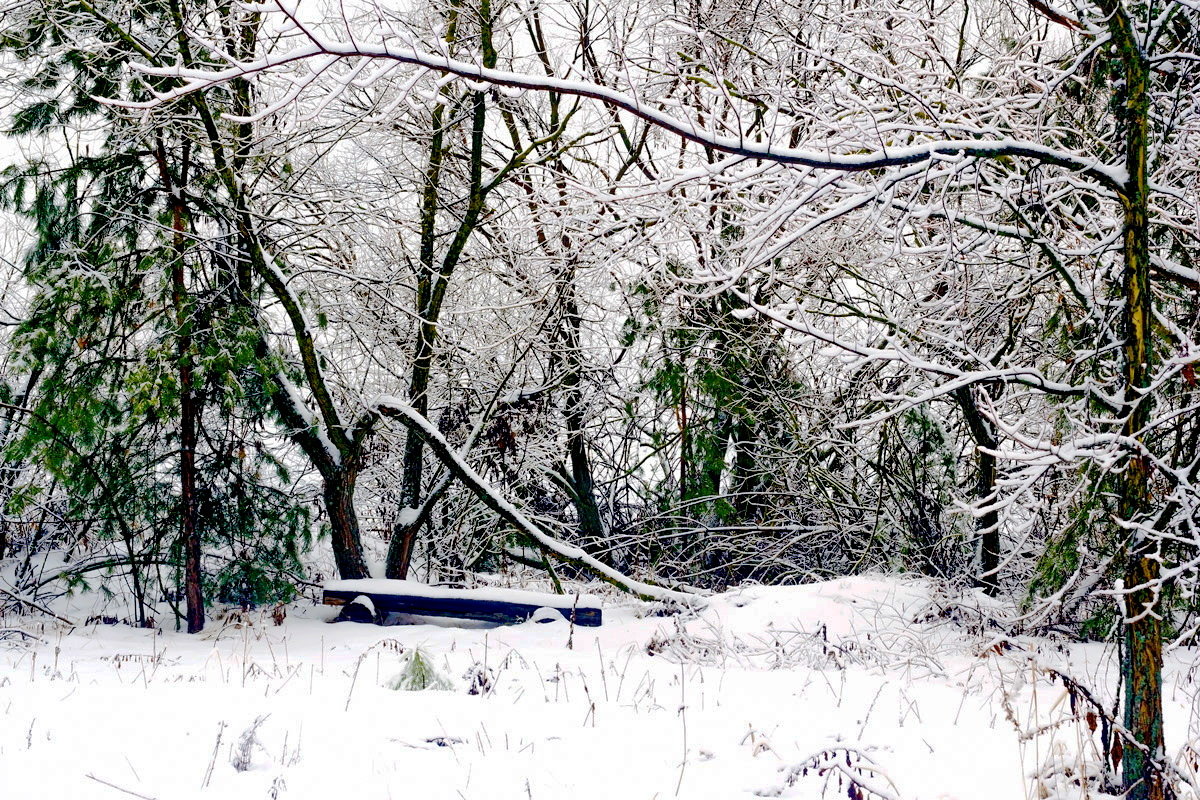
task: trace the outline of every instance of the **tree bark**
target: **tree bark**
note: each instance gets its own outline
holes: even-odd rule
[[[1133,741],[1124,751],[1123,780],[1129,800],[1165,800],[1174,794],[1162,770],[1165,754],[1162,699],[1162,643],[1159,541],[1152,535],[1148,518],[1152,503],[1150,464],[1142,441],[1151,416],[1152,403],[1148,391],[1151,377],[1153,304],[1150,269],[1148,147],[1150,123],[1149,65],[1129,15],[1116,3],[1103,3],[1109,15],[1108,27],[1121,58],[1124,75],[1122,119],[1125,128],[1127,183],[1122,196],[1124,224],[1122,251],[1123,269],[1122,352],[1125,384],[1122,433],[1128,453],[1119,480],[1119,535],[1129,538],[1124,575],[1124,606],[1125,618],[1122,674],[1125,689],[1123,723]]]
[[[29,402],[42,373],[41,367],[35,367],[26,379],[24,389],[12,398],[12,402],[4,407],[4,413],[0,426],[0,451],[4,450],[13,440],[15,427],[18,423],[18,418],[29,412],[24,408]],[[17,479],[21,472],[22,465],[5,461],[0,466],[4,476],[0,480],[0,559],[4,558],[7,550],[10,533],[10,527],[7,510],[7,505],[13,494]]]
[[[976,487],[976,497],[985,509],[976,521],[976,530],[979,541],[980,559],[978,583],[988,595],[995,596],[999,591],[999,569],[1001,558],[1001,546],[999,526],[999,513],[994,505],[998,473],[996,457],[993,452],[999,444],[992,425],[981,413],[971,387],[961,387],[955,391],[955,398],[963,412],[965,422],[976,446],[978,473]]]
[[[564,314],[559,335],[565,352],[564,356],[565,368],[562,379],[567,448],[570,471],[570,498],[575,508],[584,549],[594,554],[602,549],[606,535],[595,493],[595,486],[585,433],[586,418],[582,384],[583,367],[580,350],[580,336],[582,320],[575,293],[575,271],[573,258],[568,254],[567,270],[559,279],[559,291],[564,299]],[[564,244],[570,252],[570,240],[564,237]]]
[[[428,387],[442,294],[434,292],[437,279],[449,280],[444,270],[435,279],[433,266],[436,237],[436,220],[442,163],[445,156],[442,106],[438,106],[433,113],[434,130],[420,209],[421,241],[417,290],[417,307],[420,317],[409,381],[409,403],[424,416],[428,414]],[[411,519],[407,510],[419,508],[421,500],[424,460],[424,442],[410,430],[406,436],[403,456],[400,499],[401,517],[393,529],[386,562],[386,577],[394,579],[406,579],[417,534],[424,523],[424,518]]]
[[[359,525],[353,502],[357,471],[352,468],[339,470],[323,481],[323,498],[329,518],[333,552],[339,575],[344,579],[358,579],[370,577],[362,551]]]
[[[173,180],[168,166],[164,144],[158,141],[157,160],[163,187],[170,199],[174,251],[171,266],[172,301],[176,325],[176,352],[179,387],[180,431],[179,464],[180,492],[180,544],[184,560],[185,615],[188,634],[200,633],[204,626],[204,609],[202,559],[196,492],[196,450],[198,439],[199,400],[195,395],[190,309],[188,305],[185,269],[186,247],[186,207],[183,193],[187,167],[187,153],[183,156],[184,165],[178,180]]]

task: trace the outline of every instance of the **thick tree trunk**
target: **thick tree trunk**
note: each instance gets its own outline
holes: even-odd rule
[[[354,502],[354,492],[360,465],[361,442],[355,437],[346,436],[344,431],[335,431],[332,436],[320,437],[316,428],[321,422],[304,418],[295,389],[281,372],[276,372],[271,397],[275,409],[293,442],[301,449],[321,474],[323,497],[329,520],[332,550],[340,579],[360,579],[370,577],[366,564]],[[257,345],[259,357],[265,361],[270,351],[265,340],[260,339]],[[310,371],[310,381],[322,380],[318,373]],[[309,340],[298,337],[302,346],[312,347]],[[340,447],[333,443],[335,438],[340,443]]]
[[[362,549],[359,525],[353,502],[357,471],[354,467],[340,469],[323,481],[323,496],[329,519],[332,548],[339,575],[342,579],[361,579],[370,577]]]
[[[410,567],[416,536],[426,520],[424,516],[418,517],[415,513],[422,501],[421,489],[424,469],[424,442],[410,430],[407,435],[403,462],[400,515],[393,529],[386,560],[385,575],[392,579],[406,579]],[[413,406],[424,416],[427,412],[424,393],[418,397],[409,399]]]

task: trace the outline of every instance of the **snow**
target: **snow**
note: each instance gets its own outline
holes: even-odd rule
[[[411,507],[402,507],[398,513],[396,519],[396,525],[403,527],[408,526],[416,522],[420,516],[420,509]]]
[[[380,579],[326,581],[325,588],[334,591],[403,595],[436,599],[471,599],[483,601],[514,603],[552,607],[601,608],[601,599],[590,595],[568,595],[541,593],[514,589],[487,587],[464,589],[428,585],[408,580]]]
[[[1047,665],[1069,672],[1111,704],[1114,655],[1100,646],[1000,637],[987,620],[1005,609],[970,593],[959,600],[921,581],[863,576],[795,587],[752,587],[715,596],[704,610],[679,616],[654,617],[642,603],[611,593],[602,629],[572,628],[562,621],[485,630],[324,623],[336,609],[297,603],[278,627],[267,612],[213,622],[202,636],[110,626],[66,628],[18,617],[0,621],[0,629],[19,627],[41,640],[12,635],[0,641],[0,790],[6,798],[222,798],[495,799],[847,797],[837,781],[853,774],[883,797],[936,800],[1085,797],[1066,774],[1097,763],[1097,742]],[[1167,745],[1173,757],[1186,735],[1195,691],[1192,650],[1180,648],[1167,656]],[[452,690],[389,690],[418,648]]]
[[[292,405],[296,412],[315,433],[333,464],[341,466],[341,455],[328,436],[328,432],[318,422],[312,411],[308,409],[298,389],[282,371],[278,371],[276,375],[278,383],[284,388]],[[282,275],[276,268],[275,273],[282,279]]]

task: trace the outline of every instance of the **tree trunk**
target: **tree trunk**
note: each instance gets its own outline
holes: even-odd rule
[[[1148,513],[1151,509],[1150,462],[1141,450],[1143,432],[1150,420],[1151,402],[1145,391],[1149,385],[1151,352],[1150,342],[1152,313],[1146,204],[1145,152],[1143,148],[1138,170],[1131,170],[1130,195],[1126,198],[1125,273],[1123,326],[1126,391],[1126,420],[1121,431],[1131,451],[1119,480],[1120,535],[1129,537],[1124,578],[1124,602],[1125,614],[1123,679],[1125,686],[1124,724],[1137,746],[1125,749],[1123,776],[1129,800],[1161,800],[1173,794],[1160,769],[1165,755],[1162,704],[1162,661],[1161,596],[1159,542],[1146,530]]]
[[[180,430],[179,465],[180,491],[180,546],[184,561],[185,616],[188,634],[199,633],[205,625],[202,577],[202,551],[197,517],[198,509],[196,494],[196,450],[198,439],[199,402],[194,393],[194,375],[191,310],[188,305],[185,269],[187,221],[184,196],[189,152],[185,146],[178,182],[173,178],[168,162],[164,144],[160,138],[157,143],[156,158],[162,188],[170,199],[173,255],[171,266],[172,302],[176,325],[176,352],[179,387]]]
[[[576,511],[580,534],[586,551],[594,553],[601,549],[605,538],[605,531],[595,493],[595,487],[583,433],[583,418],[578,391],[568,391],[566,400],[569,406],[566,417],[568,454],[571,467],[571,499]]]
[[[738,419],[732,431],[732,441],[734,452],[733,470],[730,485],[737,519],[742,522],[758,519],[763,515],[766,505],[762,492],[763,484],[763,476],[758,457],[759,453],[753,425],[744,417]]]
[[[18,417],[26,413],[24,408],[28,403],[42,373],[41,367],[35,367],[27,378],[24,389],[19,393],[14,395],[11,403],[5,406],[5,411],[0,428],[0,451],[6,450],[14,436],[14,428],[18,423]],[[0,466],[4,476],[0,480],[0,559],[4,558],[7,551],[10,529],[7,507],[22,468],[21,463],[13,463],[6,460]]]
[[[198,407],[193,391],[193,374],[187,349],[190,349],[190,339],[180,336],[181,440],[180,444],[181,540],[184,552],[185,571],[186,620],[188,633],[198,633],[203,629],[205,620],[201,562],[202,553],[197,514],[195,450],[196,452]],[[182,268],[176,271],[182,275]]]
[[[1174,795],[1162,771],[1165,756],[1162,699],[1162,644],[1159,542],[1149,533],[1148,513],[1152,506],[1150,464],[1141,444],[1151,417],[1151,401],[1147,392],[1151,377],[1153,304],[1150,273],[1148,143],[1150,121],[1149,67],[1131,20],[1122,8],[1113,8],[1107,25],[1122,59],[1125,77],[1123,119],[1126,130],[1126,168],[1129,176],[1122,201],[1124,214],[1122,331],[1125,390],[1122,433],[1129,453],[1119,478],[1120,536],[1129,538],[1124,576],[1124,602],[1125,620],[1122,674],[1125,689],[1123,724],[1134,740],[1124,751],[1123,778],[1129,800],[1164,800]]]
[[[402,469],[401,514],[393,529],[385,568],[387,577],[393,579],[406,579],[417,534],[424,523],[424,517],[417,517],[411,511],[420,507],[422,499],[422,485],[424,470],[424,441],[410,429],[406,437]],[[428,282],[424,277],[418,291],[419,303],[423,318],[419,326],[418,339],[410,380],[409,402],[423,417],[428,415],[428,383],[432,367],[433,345],[436,334],[436,320],[440,313],[440,303],[435,307],[431,307],[429,299],[421,299],[428,291]]]
[[[199,404],[194,392],[194,379],[190,311],[187,304],[184,261],[185,239],[184,209],[180,193],[175,191],[172,211],[174,231],[175,258],[172,267],[172,294],[177,326],[177,350],[180,402],[180,503],[181,509],[180,540],[184,558],[187,633],[199,633],[204,627],[204,605],[201,562],[202,552],[197,515],[196,480],[196,450],[198,439]]]
[[[560,334],[565,352],[565,369],[562,380],[564,391],[564,412],[570,468],[571,500],[575,508],[584,549],[595,555],[603,546],[606,534],[595,494],[595,487],[585,434],[585,413],[582,386],[582,367],[580,349],[580,333],[582,322],[575,293],[575,275],[574,262],[569,260],[569,268],[560,279],[559,290],[564,296],[564,316]],[[564,236],[564,245],[570,248],[570,241]]]
[[[323,480],[323,496],[330,523],[332,548],[339,575],[342,579],[361,579],[370,577],[362,549],[359,525],[353,501],[358,469],[352,466],[341,468]]]
[[[995,596],[999,591],[999,570],[1001,558],[1001,546],[999,526],[999,513],[994,505],[998,479],[997,460],[993,452],[999,444],[992,425],[981,413],[971,387],[961,387],[955,391],[955,397],[963,413],[965,422],[976,446],[978,473],[976,487],[976,498],[986,508],[976,521],[976,530],[979,541],[980,559],[978,583],[988,595]]]

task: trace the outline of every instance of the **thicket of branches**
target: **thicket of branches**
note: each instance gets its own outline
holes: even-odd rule
[[[211,0],[17,0],[3,9],[2,49],[13,158],[0,193],[16,227],[5,263],[0,570],[6,597],[28,604],[80,582],[130,594],[136,622],[170,602],[196,631],[211,599],[250,603],[287,599],[301,581],[374,574],[446,581],[513,566],[589,572],[649,598],[752,581],[794,582],[875,570],[923,572],[1015,598],[1030,625],[1122,641],[1129,796],[1164,797],[1160,655],[1164,639],[1191,642],[1196,626],[1199,339],[1197,9],[1183,0],[1039,2],[777,0],[662,4],[469,0],[357,11]]]

